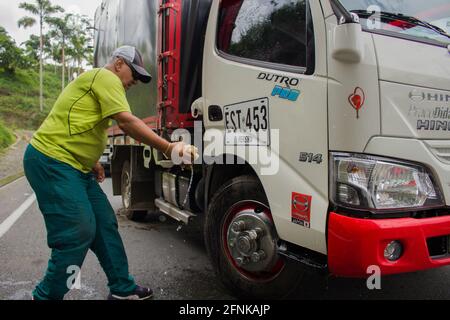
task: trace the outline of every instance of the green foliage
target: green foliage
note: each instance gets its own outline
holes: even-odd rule
[[[44,112],[39,112],[39,76],[38,72],[31,69],[27,70],[17,69],[15,73],[0,72],[0,118],[9,128],[18,129],[16,128],[32,130],[37,129],[46,117],[53,106],[60,92],[60,79],[54,72],[53,68],[47,67],[44,73]]]
[[[9,73],[13,73],[17,67],[26,67],[27,62],[25,58],[23,57],[23,53],[21,49],[16,46],[15,42],[9,35],[4,28],[0,26],[0,71],[2,70]]]
[[[33,62],[37,59],[40,60],[40,51],[42,50],[43,55],[51,56],[51,51],[50,36],[42,33],[43,26],[51,19],[53,14],[60,12],[64,12],[63,8],[59,6],[53,6],[49,0],[35,0],[35,3],[30,3],[24,2],[19,4],[19,8],[23,9],[27,11],[38,18],[26,16],[21,18],[18,22],[18,26],[26,29],[32,27],[38,23],[40,27],[40,36],[32,35],[29,40],[24,43],[26,48],[26,55],[29,60]],[[41,48],[41,36],[43,40]]]
[[[68,64],[77,69],[80,74],[83,61],[90,63],[93,59],[93,50],[90,44],[92,41],[92,36],[89,31],[92,28],[90,19],[84,15],[70,14],[65,14],[62,18],[54,17],[46,19],[46,21],[52,28],[49,34],[53,41],[53,49],[54,47],[53,58],[56,61],[60,61],[62,65]]]
[[[40,38],[36,35],[30,35],[29,39],[21,44],[24,48],[24,58],[28,60],[30,67],[36,67],[39,63]],[[44,35],[43,37],[44,39],[43,44],[44,58],[52,58],[52,47],[50,41],[50,35]]]
[[[83,61],[85,61],[92,65],[93,63],[93,47],[89,46],[93,42],[92,35],[89,30],[93,29],[91,22],[89,18],[83,15],[73,15],[73,27],[74,31],[71,35],[69,43],[69,54],[73,61],[77,63],[79,70]]]
[[[27,28],[37,25],[41,27],[46,24],[51,26],[52,30],[48,34],[32,35],[19,48],[4,28],[0,26],[0,122],[0,145],[5,145],[9,143],[7,132],[4,128],[36,130],[47,116],[60,93],[61,87],[61,80],[59,76],[67,66],[64,62],[59,66],[44,65],[50,59],[58,63],[63,61],[62,48],[64,44],[66,48],[66,55],[71,67],[76,68],[79,74],[82,70],[82,65],[84,61],[92,62],[92,49],[89,44],[92,40],[91,29],[91,22],[86,16],[72,15],[61,15],[62,18],[55,18],[54,14],[65,10],[58,6],[53,6],[49,0],[34,0],[29,3],[23,2],[18,7],[27,11],[31,16],[25,16],[18,21],[19,27]],[[43,100],[42,111],[40,111],[40,82],[39,65],[43,65]],[[41,47],[41,36],[43,41]]]
[[[0,124],[0,150],[1,150],[7,147],[14,142],[14,138],[10,130],[5,127],[1,121]]]
[[[26,16],[22,18],[17,22],[19,27],[27,28],[31,27],[37,23],[39,23],[40,33],[39,35],[40,39],[39,61],[40,69],[40,109],[42,113],[44,107],[43,96],[43,77],[42,70],[44,63],[44,50],[42,41],[43,37],[43,29],[46,19],[52,16],[52,14],[59,12],[64,12],[63,8],[59,6],[53,6],[49,0],[35,0],[34,3],[21,2],[18,7],[27,11],[38,18],[38,20],[32,17]]]
[[[34,4],[25,2],[19,4],[19,8],[23,9],[27,11],[33,15],[38,17],[40,24],[47,18],[53,14],[58,12],[62,12],[65,10],[59,6],[53,6],[49,0],[35,0]],[[37,22],[35,18],[26,16],[21,18],[18,23],[19,27],[28,28],[34,26]]]
[[[91,45],[93,38],[92,30],[93,28],[91,19],[84,15],[72,14],[65,14],[62,7],[53,5],[50,0],[35,0],[28,2],[23,2],[19,4],[19,8],[23,9],[32,15],[23,17],[18,22],[18,26],[24,28],[28,28],[36,25],[40,26],[41,32],[40,36],[31,35],[30,39],[21,44],[24,46],[24,65],[30,67],[35,67],[40,62],[44,63],[47,59],[51,59],[56,63],[60,63],[67,68],[67,64],[81,73],[83,62],[93,65],[93,49]],[[44,25],[50,26],[50,30],[48,34],[43,34],[42,29]],[[40,61],[41,50],[44,58]],[[42,47],[40,41],[41,35],[43,40]]]

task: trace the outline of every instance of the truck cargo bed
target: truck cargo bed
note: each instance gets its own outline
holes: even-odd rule
[[[95,20],[95,44],[94,63],[96,67],[103,67],[109,60],[114,49],[123,45],[131,45],[137,47],[142,53],[145,65],[152,75],[154,81],[147,85],[142,84],[131,89],[127,94],[133,113],[150,124],[156,125],[160,128],[170,128],[189,127],[193,125],[190,113],[190,107],[193,101],[201,96],[201,87],[203,43],[207,20],[212,0],[135,0],[131,2],[123,0],[104,0],[97,10]]]

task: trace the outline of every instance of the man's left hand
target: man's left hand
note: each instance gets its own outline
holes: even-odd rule
[[[102,165],[98,162],[97,162],[95,166],[92,171],[93,171],[96,177],[97,182],[101,183],[105,181],[105,171]]]

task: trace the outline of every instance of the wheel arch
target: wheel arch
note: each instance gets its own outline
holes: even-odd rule
[[[264,190],[265,195],[267,199],[267,194],[265,190],[262,182],[256,172],[255,168],[251,165],[245,160],[235,155],[224,155],[224,158],[228,157],[229,160],[232,156],[234,159],[234,164],[219,164],[205,165],[204,168],[205,185],[204,204],[204,208],[208,208],[210,202],[216,192],[220,189],[223,184],[232,179],[244,175],[248,175],[256,177]]]
[[[327,254],[326,230],[326,223],[328,212],[329,203],[328,198],[328,190],[324,190],[317,188],[313,181],[309,180],[295,169],[291,164],[280,158],[275,168],[277,174],[268,174],[264,171],[265,167],[259,163],[253,164],[249,161],[245,160],[234,154],[223,154],[224,158],[233,159],[240,164],[226,165],[216,164],[205,166],[205,170],[204,174],[205,180],[205,207],[207,209],[213,196],[225,182],[241,175],[251,175],[257,178],[268,200],[269,207],[272,212],[275,227],[280,239],[291,243],[300,247],[324,254]],[[292,212],[292,197],[294,193],[301,193],[312,197],[313,208],[311,212],[311,228],[306,228],[293,223],[291,218]],[[224,161],[221,163],[228,163]]]

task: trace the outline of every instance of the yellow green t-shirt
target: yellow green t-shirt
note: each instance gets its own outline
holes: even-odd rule
[[[70,165],[76,169],[86,173],[90,172],[103,153],[107,142],[106,129],[110,127],[112,123],[111,116],[121,112],[130,112],[130,107],[127,100],[125,90],[119,77],[109,70],[102,68],[89,71],[84,73],[66,87],[59,96],[50,114],[35,134],[30,143],[39,151],[50,157]]]

